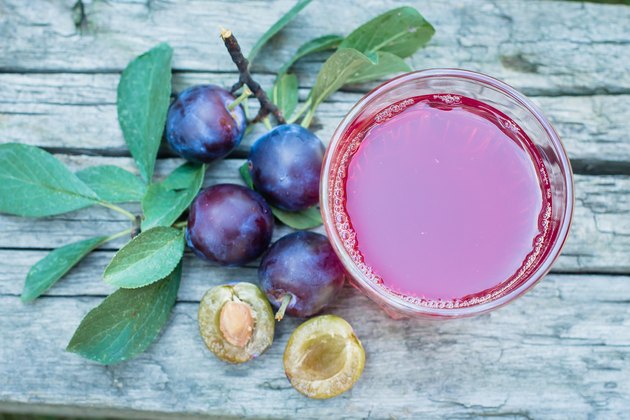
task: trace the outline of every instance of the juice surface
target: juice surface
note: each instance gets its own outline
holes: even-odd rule
[[[430,95],[406,100],[398,113],[381,113],[361,132],[362,140],[350,158],[345,177],[344,208],[355,248],[367,271],[373,274],[377,282],[395,293],[420,298],[424,301],[459,301],[488,294],[505,284],[517,282],[532,266],[541,252],[551,207],[544,165],[534,146],[518,126],[494,108],[472,99],[453,95]]]

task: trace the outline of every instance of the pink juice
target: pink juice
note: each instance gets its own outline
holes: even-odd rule
[[[466,306],[490,300],[514,287],[537,267],[546,252],[552,203],[547,173],[538,151],[516,123],[491,106],[466,97],[444,94],[409,98],[385,109],[370,119],[348,128],[342,140],[344,154],[341,161],[339,182],[334,187],[334,215],[336,227],[352,260],[369,279],[394,294],[421,305],[452,308]]]

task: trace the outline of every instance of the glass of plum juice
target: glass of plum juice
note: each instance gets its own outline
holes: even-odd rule
[[[433,69],[406,74],[385,83],[363,97],[340,123],[329,144],[322,171],[321,204],[325,227],[335,250],[352,278],[352,283],[379,304],[393,317],[418,317],[451,318],[476,315],[508,303],[528,290],[546,274],[560,253],[569,231],[573,207],[573,184],[570,163],[559,137],[548,121],[531,101],[505,83],[481,74],[457,69]]]

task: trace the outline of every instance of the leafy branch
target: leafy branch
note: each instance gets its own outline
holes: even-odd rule
[[[0,144],[0,212],[25,217],[49,217],[94,206],[106,207],[130,220],[130,227],[114,234],[103,234],[68,244],[52,251],[30,268],[21,298],[27,303],[42,295],[91,252],[104,244],[127,236],[130,240],[116,252],[103,275],[104,281],[119,288],[85,316],[66,349],[106,365],[130,359],[148,348],[165,324],[175,303],[182,273],[186,221],[180,220],[203,185],[206,165],[185,162],[160,182],[154,181],[155,164],[170,102],[172,48],[163,42],[132,60],[122,73],[117,90],[118,121],[126,143],[138,168],[139,176],[113,165],[94,166],[74,173],[53,155],[37,147],[13,143]],[[403,61],[430,40],[435,30],[414,8],[403,7],[392,10],[362,25],[345,37],[338,35],[324,35],[304,43],[280,69],[274,84],[267,94],[250,74],[250,65],[269,40],[283,29],[312,0],[300,0],[265,32],[246,59],[233,33],[225,29],[220,36],[239,72],[239,81],[232,87],[233,92],[246,85],[262,105],[254,121],[261,121],[270,127],[269,114],[273,114],[278,124],[300,122],[306,128],[312,123],[317,107],[345,84],[367,82],[412,69]],[[300,107],[298,78],[291,70],[298,61],[311,54],[330,52],[304,102]],[[272,209],[275,216],[287,225],[299,229],[308,229],[322,224],[318,208],[314,207],[295,213]],[[135,203],[142,207],[142,215],[136,215],[123,207],[121,203]],[[241,173],[246,183],[252,187],[248,172],[244,166]],[[242,102],[247,110],[247,91],[232,106]]]
[[[416,9],[409,7],[400,7],[382,14],[360,26],[345,37],[332,34],[315,38],[301,45],[290,60],[281,67],[269,95],[272,102],[289,123],[300,122],[303,127],[308,128],[311,124],[318,106],[333,93],[348,84],[370,82],[394,74],[413,70],[404,60],[413,54],[430,40],[435,32],[433,26],[423,18]],[[316,81],[303,105],[295,112],[298,102],[298,88],[296,75],[288,73],[296,62],[308,55],[328,51],[335,51],[323,64],[317,76]],[[246,83],[243,79],[249,77],[249,67],[232,33],[227,31],[231,45],[225,44],[240,73],[239,81],[231,89],[236,90]],[[256,44],[250,55],[252,59],[270,38],[280,31],[308,2],[302,1],[278,20]],[[265,100],[261,102],[261,110],[254,122],[263,121],[271,109],[275,114],[275,108],[269,105],[265,95]],[[278,123],[283,123],[285,119],[279,119]]]
[[[424,19],[416,9],[409,7],[401,7],[389,11],[360,26],[341,41],[336,47],[336,51],[322,65],[314,85],[303,108],[297,114],[298,119],[305,112],[301,125],[309,128],[317,108],[326,98],[346,84],[367,82],[380,79],[389,75],[412,70],[402,59],[410,56],[429,41],[435,32],[434,28]],[[337,45],[331,41],[330,46]]]
[[[237,83],[232,86],[231,91],[234,93],[244,85],[248,87],[260,103],[260,109],[257,115],[253,120],[255,123],[261,121],[270,113],[274,115],[279,124],[283,124],[286,122],[284,117],[276,105],[270,101],[262,87],[252,77],[249,71],[249,63],[242,53],[240,46],[236,38],[231,31],[223,29],[221,32],[221,37],[231,57],[239,72],[239,79]]]
[[[358,27],[346,37],[335,35],[326,35],[312,39],[299,47],[291,59],[280,68],[273,86],[268,95],[275,107],[271,106],[259,85],[255,85],[265,100],[259,100],[262,108],[253,123],[262,120],[268,129],[272,129],[266,116],[270,110],[277,111],[286,117],[288,123],[300,122],[304,128],[310,127],[318,107],[323,102],[332,94],[347,84],[369,82],[394,74],[413,70],[404,60],[428,42],[435,32],[432,26],[412,7],[401,7],[387,12]],[[299,103],[298,77],[294,74],[288,72],[297,61],[311,54],[329,51],[334,51],[323,64],[317,76],[316,81],[304,103],[296,113]],[[315,227],[322,223],[320,211],[315,207],[299,212],[288,212],[272,207],[273,212],[277,219],[294,229],[307,229]],[[230,54],[239,71],[239,82],[233,86],[233,90],[240,88],[246,79],[250,78],[249,67],[233,34],[224,30],[222,36]],[[305,6],[300,1],[293,9],[279,19],[265,35],[257,42],[251,57],[255,56],[258,50],[271,39],[270,32],[276,33],[296,15],[295,10]],[[240,170],[240,174],[249,186],[253,188],[247,169],[244,165]],[[283,123],[285,119],[278,119],[278,123]]]
[[[26,145],[10,143],[0,145],[0,212],[28,217],[41,217],[57,215],[95,205],[115,211],[130,220],[131,227],[115,234],[98,236],[69,244],[52,251],[32,267],[27,276],[21,298],[25,302],[30,302],[43,294],[92,251],[106,243],[126,236],[136,236],[116,253],[104,273],[104,280],[121,288],[86,316],[69,344],[67,349],[103,363],[115,363],[132,357],[145,349],[154,339],[166,320],[174,303],[181,274],[181,261],[184,249],[184,233],[177,221],[202,186],[206,166],[187,163],[174,170],[164,181],[156,183],[152,180],[157,153],[161,140],[171,93],[171,65],[172,49],[166,44],[160,44],[132,61],[122,73],[118,88],[118,118],[125,140],[138,167],[142,179],[124,169],[110,165],[89,167],[74,174],[59,160],[44,150]],[[118,204],[127,202],[142,203],[143,217],[139,217]],[[141,232],[136,237],[138,227],[141,219]],[[129,337],[129,330],[138,330]],[[118,343],[113,349],[110,343]]]

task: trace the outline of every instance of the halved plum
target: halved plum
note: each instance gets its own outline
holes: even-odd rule
[[[262,354],[272,343],[274,335],[275,322],[272,309],[263,292],[255,285],[248,283],[238,283],[218,286],[207,291],[200,302],[198,317],[200,333],[208,349],[221,359],[231,363],[244,363]]]
[[[318,399],[325,399],[337,396],[348,390],[354,385],[361,375],[365,364],[365,353],[360,341],[355,334],[350,324],[340,317],[332,315],[324,315],[307,320],[295,330],[288,341],[284,354],[284,361],[285,373],[294,388],[307,397]]]

